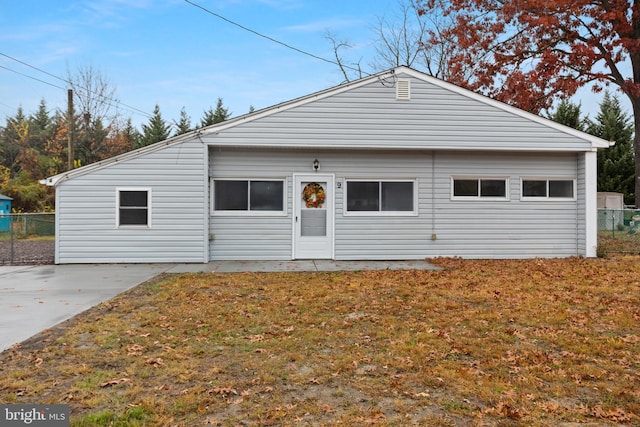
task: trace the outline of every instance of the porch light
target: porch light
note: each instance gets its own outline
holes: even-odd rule
[[[319,162],[317,158],[313,161],[313,169],[317,172],[319,168]]]

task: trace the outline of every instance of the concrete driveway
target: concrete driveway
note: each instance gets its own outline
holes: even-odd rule
[[[106,264],[102,265],[54,265],[32,266],[0,266],[0,352],[7,348],[84,311],[173,267],[165,264],[152,265],[148,264]]]
[[[17,266],[0,266],[0,352],[42,331],[47,329],[162,273],[214,272],[227,273],[252,271],[257,272],[350,271],[369,270],[438,269],[425,261],[354,261],[306,260],[304,261],[217,261],[206,264],[113,264]]]

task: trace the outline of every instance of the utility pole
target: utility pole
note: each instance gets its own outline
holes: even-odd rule
[[[68,88],[68,170],[72,170],[74,167],[74,154],[73,150],[74,148],[74,120],[73,97],[73,90]]]

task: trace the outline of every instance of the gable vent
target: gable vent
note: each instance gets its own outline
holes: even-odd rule
[[[399,100],[410,100],[410,80],[406,79],[399,79],[396,83],[396,99]]]

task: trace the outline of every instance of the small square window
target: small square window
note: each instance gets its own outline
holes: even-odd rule
[[[118,205],[117,212],[117,226],[150,226],[149,208],[150,202],[150,190],[145,189],[141,190],[135,189],[117,189],[117,201]]]
[[[220,181],[215,181],[214,197],[214,205],[216,210],[248,210],[248,196],[247,198],[248,181],[218,180]]]
[[[413,211],[414,209],[413,182],[382,182],[381,194],[382,198],[382,211]]]
[[[271,211],[281,211],[283,208],[283,181],[250,181],[250,193],[249,197],[250,205],[250,210]]]

